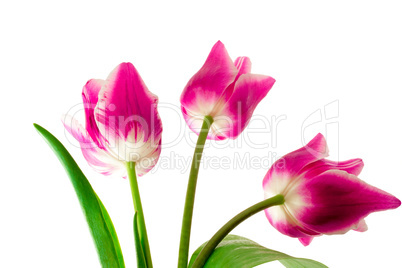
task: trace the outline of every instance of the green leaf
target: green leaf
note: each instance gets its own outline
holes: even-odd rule
[[[292,268],[328,268],[328,267],[318,262],[309,259],[295,258],[286,254],[266,248],[258,244],[253,241],[243,237],[234,235],[228,235],[215,249],[204,266],[204,268],[220,267],[245,268],[254,267],[264,263],[279,260],[285,267]],[[206,243],[203,243],[193,254],[190,261],[189,268],[191,268],[196,258]]]
[[[309,259],[297,258],[294,258],[290,259],[283,259],[279,260],[285,267],[290,268],[317,268],[328,267],[323,264]]]
[[[137,260],[137,267],[140,268],[147,268],[147,266],[143,248],[143,246],[140,240],[139,229],[138,222],[138,218],[137,211],[134,216],[134,220],[133,224],[134,234],[135,244]]]
[[[120,268],[125,267],[123,257],[118,239],[112,222],[106,209],[97,195],[91,186],[89,182],[65,147],[54,136],[41,126],[34,124],[34,126],[46,141],[57,156],[67,173],[73,186],[88,224],[92,236],[95,244],[102,267],[118,267]]]

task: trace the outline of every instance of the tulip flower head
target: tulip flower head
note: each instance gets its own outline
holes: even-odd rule
[[[356,159],[340,162],[336,162],[324,159],[328,154],[325,138],[319,134],[305,146],[282,157],[270,168],[263,181],[263,186],[266,199],[281,193],[286,201],[283,205],[268,208],[264,211],[270,223],[280,232],[291,237],[298,238],[302,244],[306,246],[311,243],[312,239],[323,234],[344,234],[350,230],[354,230],[362,232],[368,230],[364,218],[373,212],[396,208],[401,204],[400,200],[388,193],[366,183],[357,177],[363,168],[363,163],[361,159]]]
[[[69,116],[65,116],[64,125],[67,130],[80,144],[84,157],[95,170],[105,175],[114,174],[125,176],[126,172],[126,163],[134,161],[137,175],[143,175],[154,167],[159,157],[161,149],[161,142],[162,124],[157,111],[158,98],[149,91],[135,68],[131,63],[122,63],[115,68],[105,80],[92,79],[84,86],[82,94],[84,104],[86,121],[85,128],[80,125],[77,121]]]
[[[251,62],[249,58],[245,57],[239,57],[233,62],[229,56],[223,44],[219,40],[214,46],[201,69],[189,80],[182,93],[181,98],[181,109],[186,122],[193,131],[198,135],[205,116],[211,116],[213,120],[210,131],[208,135],[208,139],[222,140],[228,138],[235,139],[244,129],[250,120],[254,110],[258,104],[267,94],[272,87],[275,81],[272,77],[250,73],[251,69]]]

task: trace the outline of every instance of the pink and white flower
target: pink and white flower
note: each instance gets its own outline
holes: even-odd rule
[[[205,116],[211,116],[214,120],[208,135],[208,139],[222,140],[228,138],[235,139],[244,129],[250,120],[254,110],[258,104],[267,94],[272,87],[275,81],[272,77],[250,73],[251,69],[251,60],[247,57],[239,57],[233,62],[229,56],[223,44],[219,40],[214,46],[201,69],[189,80],[182,93],[181,98],[181,109],[186,122],[193,131],[198,135]]]
[[[363,162],[360,158],[341,162],[336,162],[324,159],[328,154],[325,138],[319,134],[305,146],[282,157],[270,168],[263,181],[263,187],[266,199],[281,193],[286,201],[283,205],[269,208],[264,211],[269,221],[277,230],[286,235],[297,238],[306,246],[310,244],[313,238],[325,234],[344,234],[350,230],[354,230],[362,232],[368,230],[364,218],[370,213],[399,207],[401,203],[399,199],[388,193],[364,182],[357,177],[363,168]]]
[[[130,63],[120,63],[110,74],[106,80],[91,79],[84,86],[82,94],[86,119],[85,129],[73,118],[67,115],[63,122],[67,130],[80,144],[84,157],[95,170],[105,175],[114,174],[126,176],[126,162],[135,162],[136,173],[141,176],[149,171],[155,166],[161,151],[161,144],[162,124],[157,111],[158,98],[149,91],[134,66]]]

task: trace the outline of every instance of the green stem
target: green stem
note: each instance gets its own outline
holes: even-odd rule
[[[147,268],[152,268],[152,262],[149,244],[147,234],[144,216],[139,191],[134,162],[128,162],[126,166],[127,168],[128,176],[130,183],[131,192],[135,211],[137,212],[138,222],[138,227],[141,244],[142,245],[146,261]]]
[[[237,215],[228,222],[220,229],[214,235],[203,248],[199,254],[191,267],[192,268],[201,268],[206,262],[218,244],[237,226],[242,222],[253,215],[269,207],[277,205],[282,205],[285,201],[283,195],[277,195],[273,197],[268,199],[267,199],[252,206],[243,211]]]
[[[178,266],[180,268],[186,268],[188,263],[189,246],[190,240],[191,227],[193,211],[196,189],[199,168],[203,150],[206,139],[210,128],[213,122],[213,118],[210,116],[205,116],[199,136],[197,142],[192,162],[189,178],[184,209],[181,232],[179,253]]]

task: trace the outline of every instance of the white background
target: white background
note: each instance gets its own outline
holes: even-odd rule
[[[232,58],[243,55],[250,57],[253,63],[252,72],[270,75],[278,81],[255,111],[255,117],[287,116],[276,128],[277,138],[257,122],[258,130],[247,128],[238,141],[226,143],[206,142],[205,158],[216,156],[233,158],[234,154],[263,158],[272,153],[280,156],[298,148],[320,131],[328,137],[331,159],[345,160],[360,156],[366,163],[360,178],[402,199],[402,140],[401,114],[402,67],[401,10],[398,1],[213,1],[147,1],[109,1],[37,1],[3,1],[0,7],[1,47],[1,133],[0,230],[1,234],[0,267],[99,267],[97,255],[73,189],[63,169],[54,155],[32,126],[34,122],[41,124],[62,141],[79,164],[109,211],[120,239],[127,267],[136,267],[132,229],[133,210],[128,181],[118,177],[106,177],[96,173],[88,166],[80,151],[64,131],[59,117],[71,109],[80,110],[82,87],[90,77],[104,79],[119,62],[128,61],[134,63],[150,90],[159,96],[161,117],[164,125],[163,140],[166,144],[177,139],[175,145],[163,147],[162,159],[174,154],[187,158],[193,155],[193,146],[185,137],[195,139],[178,112],[179,96],[188,79],[200,68],[214,43],[219,39],[225,44]],[[295,256],[316,259],[331,267],[396,267],[400,265],[402,213],[400,209],[375,213],[366,218],[369,228],[365,233],[350,232],[341,236],[325,236],[315,239],[310,246],[304,247],[295,239],[284,236],[272,228],[262,212],[235,229],[233,233],[245,236],[265,246]],[[263,198],[261,183],[268,167],[224,169],[207,166],[200,171],[190,252],[194,250],[235,214]],[[174,165],[168,169],[159,167],[139,180],[150,242],[155,267],[176,267],[181,221],[188,171]],[[332,102],[340,106],[330,106],[335,117],[328,122],[304,125],[306,135],[302,137],[303,122]],[[270,143],[263,149],[243,141],[249,136],[254,143]],[[272,262],[265,267],[282,267]]]

